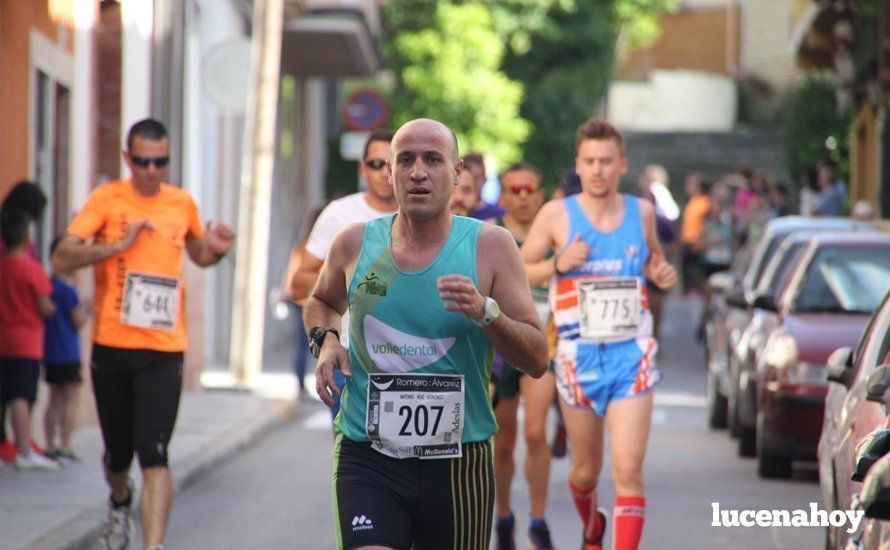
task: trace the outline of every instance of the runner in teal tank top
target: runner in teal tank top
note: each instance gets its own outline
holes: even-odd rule
[[[493,350],[533,378],[540,378],[548,369],[547,341],[540,327],[517,246],[507,230],[450,214],[448,206],[462,169],[453,132],[437,121],[422,119],[407,123],[395,134],[389,166],[399,209],[397,215],[347,227],[336,236],[319,278],[303,313],[312,351],[317,358],[316,388],[323,402],[330,406],[338,390],[332,374],[339,369],[348,380],[335,426],[338,434],[334,451],[334,522],[338,548],[380,547],[398,549],[487,549],[492,527],[494,488],[491,436],[497,430],[487,391]],[[347,309],[350,313],[350,350],[341,347],[336,329]]]
[[[392,390],[379,391],[385,382],[373,384],[369,393],[369,375],[397,373],[463,375],[463,390],[466,409],[461,438],[452,440],[453,432],[443,430],[465,411],[406,409],[396,420],[398,434],[417,431],[401,428],[403,423],[416,414],[432,414],[428,422],[442,431],[441,445],[452,444],[486,440],[494,434],[496,426],[488,397],[488,388],[493,347],[480,328],[461,313],[443,311],[444,305],[436,289],[439,276],[457,273],[465,275],[476,283],[477,237],[483,222],[455,215],[450,235],[438,255],[427,268],[412,272],[400,270],[393,259],[390,236],[394,215],[370,221],[365,228],[362,248],[349,289],[350,339],[349,357],[352,373],[341,401],[341,412],[335,423],[336,429],[352,441],[373,441],[375,448],[381,447],[381,422],[366,425],[369,394],[372,399],[371,408],[379,406],[379,398]],[[394,453],[399,458],[413,454],[413,447],[406,450],[385,449],[384,454]]]

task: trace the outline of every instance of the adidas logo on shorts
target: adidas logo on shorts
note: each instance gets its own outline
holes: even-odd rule
[[[354,516],[354,519],[352,521],[353,531],[366,530],[373,529],[372,520],[364,515],[359,516]]]

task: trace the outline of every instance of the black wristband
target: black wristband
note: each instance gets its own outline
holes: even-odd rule
[[[554,271],[556,275],[563,275],[567,272],[561,272],[558,268],[558,261],[559,255],[554,255],[553,260]]]

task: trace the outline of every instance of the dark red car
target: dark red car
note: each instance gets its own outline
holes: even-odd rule
[[[754,377],[757,399],[756,427],[758,472],[762,477],[790,477],[793,460],[814,460],[822,428],[825,398],[828,388],[826,365],[829,355],[839,347],[854,346],[872,314],[890,287],[890,233],[841,233],[816,235],[799,255],[788,282],[778,297],[755,296],[755,307],[776,312],[778,323],[771,332],[759,358]]]

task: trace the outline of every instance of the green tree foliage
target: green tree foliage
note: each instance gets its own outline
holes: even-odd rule
[[[553,187],[564,169],[573,166],[575,129],[585,120],[596,113],[610,80],[619,34],[625,44],[631,47],[645,47],[658,37],[657,15],[677,7],[677,0],[544,0],[537,3],[539,9],[547,3],[544,18],[536,11],[516,19],[522,26],[511,35],[509,28],[505,28],[506,40],[512,47],[504,63],[508,74],[522,81],[530,92],[525,96],[520,112],[535,128],[525,147],[525,158],[540,168],[547,184]],[[535,0],[510,0],[515,6]]]
[[[395,125],[420,115],[441,119],[458,132],[462,148],[474,148],[494,157],[502,165],[521,156],[540,167],[546,183],[554,185],[560,173],[574,162],[574,133],[578,125],[596,112],[610,79],[618,36],[630,47],[646,46],[658,37],[657,15],[676,8],[679,0],[453,0],[445,3],[434,0],[390,0],[384,7],[384,39],[380,45],[388,66],[395,76],[391,97]]]
[[[394,30],[386,47],[389,63],[396,76],[396,85],[392,100],[395,126],[414,118],[425,117],[437,119],[449,125],[456,133],[462,150],[473,149],[483,151],[504,164],[521,157],[521,145],[530,133],[530,124],[519,115],[519,107],[523,92],[522,84],[510,78],[499,68],[506,48],[494,29],[491,11],[484,3],[435,3],[432,11],[424,11],[422,0],[395,0],[387,6],[386,13]]]
[[[802,173],[829,156],[838,162],[841,176],[845,178],[849,167],[849,132],[851,120],[849,112],[839,114],[836,108],[835,93],[836,85],[827,78],[816,75],[810,75],[801,86],[790,93],[784,110],[785,114],[783,128],[788,166],[789,171],[796,181]]]
[[[525,96],[520,113],[534,125],[534,131],[525,145],[525,159],[540,168],[545,182],[550,186],[554,185],[563,171],[574,164],[574,133],[579,124],[596,112],[599,100],[605,91],[612,68],[617,28],[611,2],[579,0],[577,2],[555,3],[549,9],[545,22],[531,34],[528,50],[521,52],[512,52],[505,61],[505,67],[509,75],[522,81],[530,92]]]

